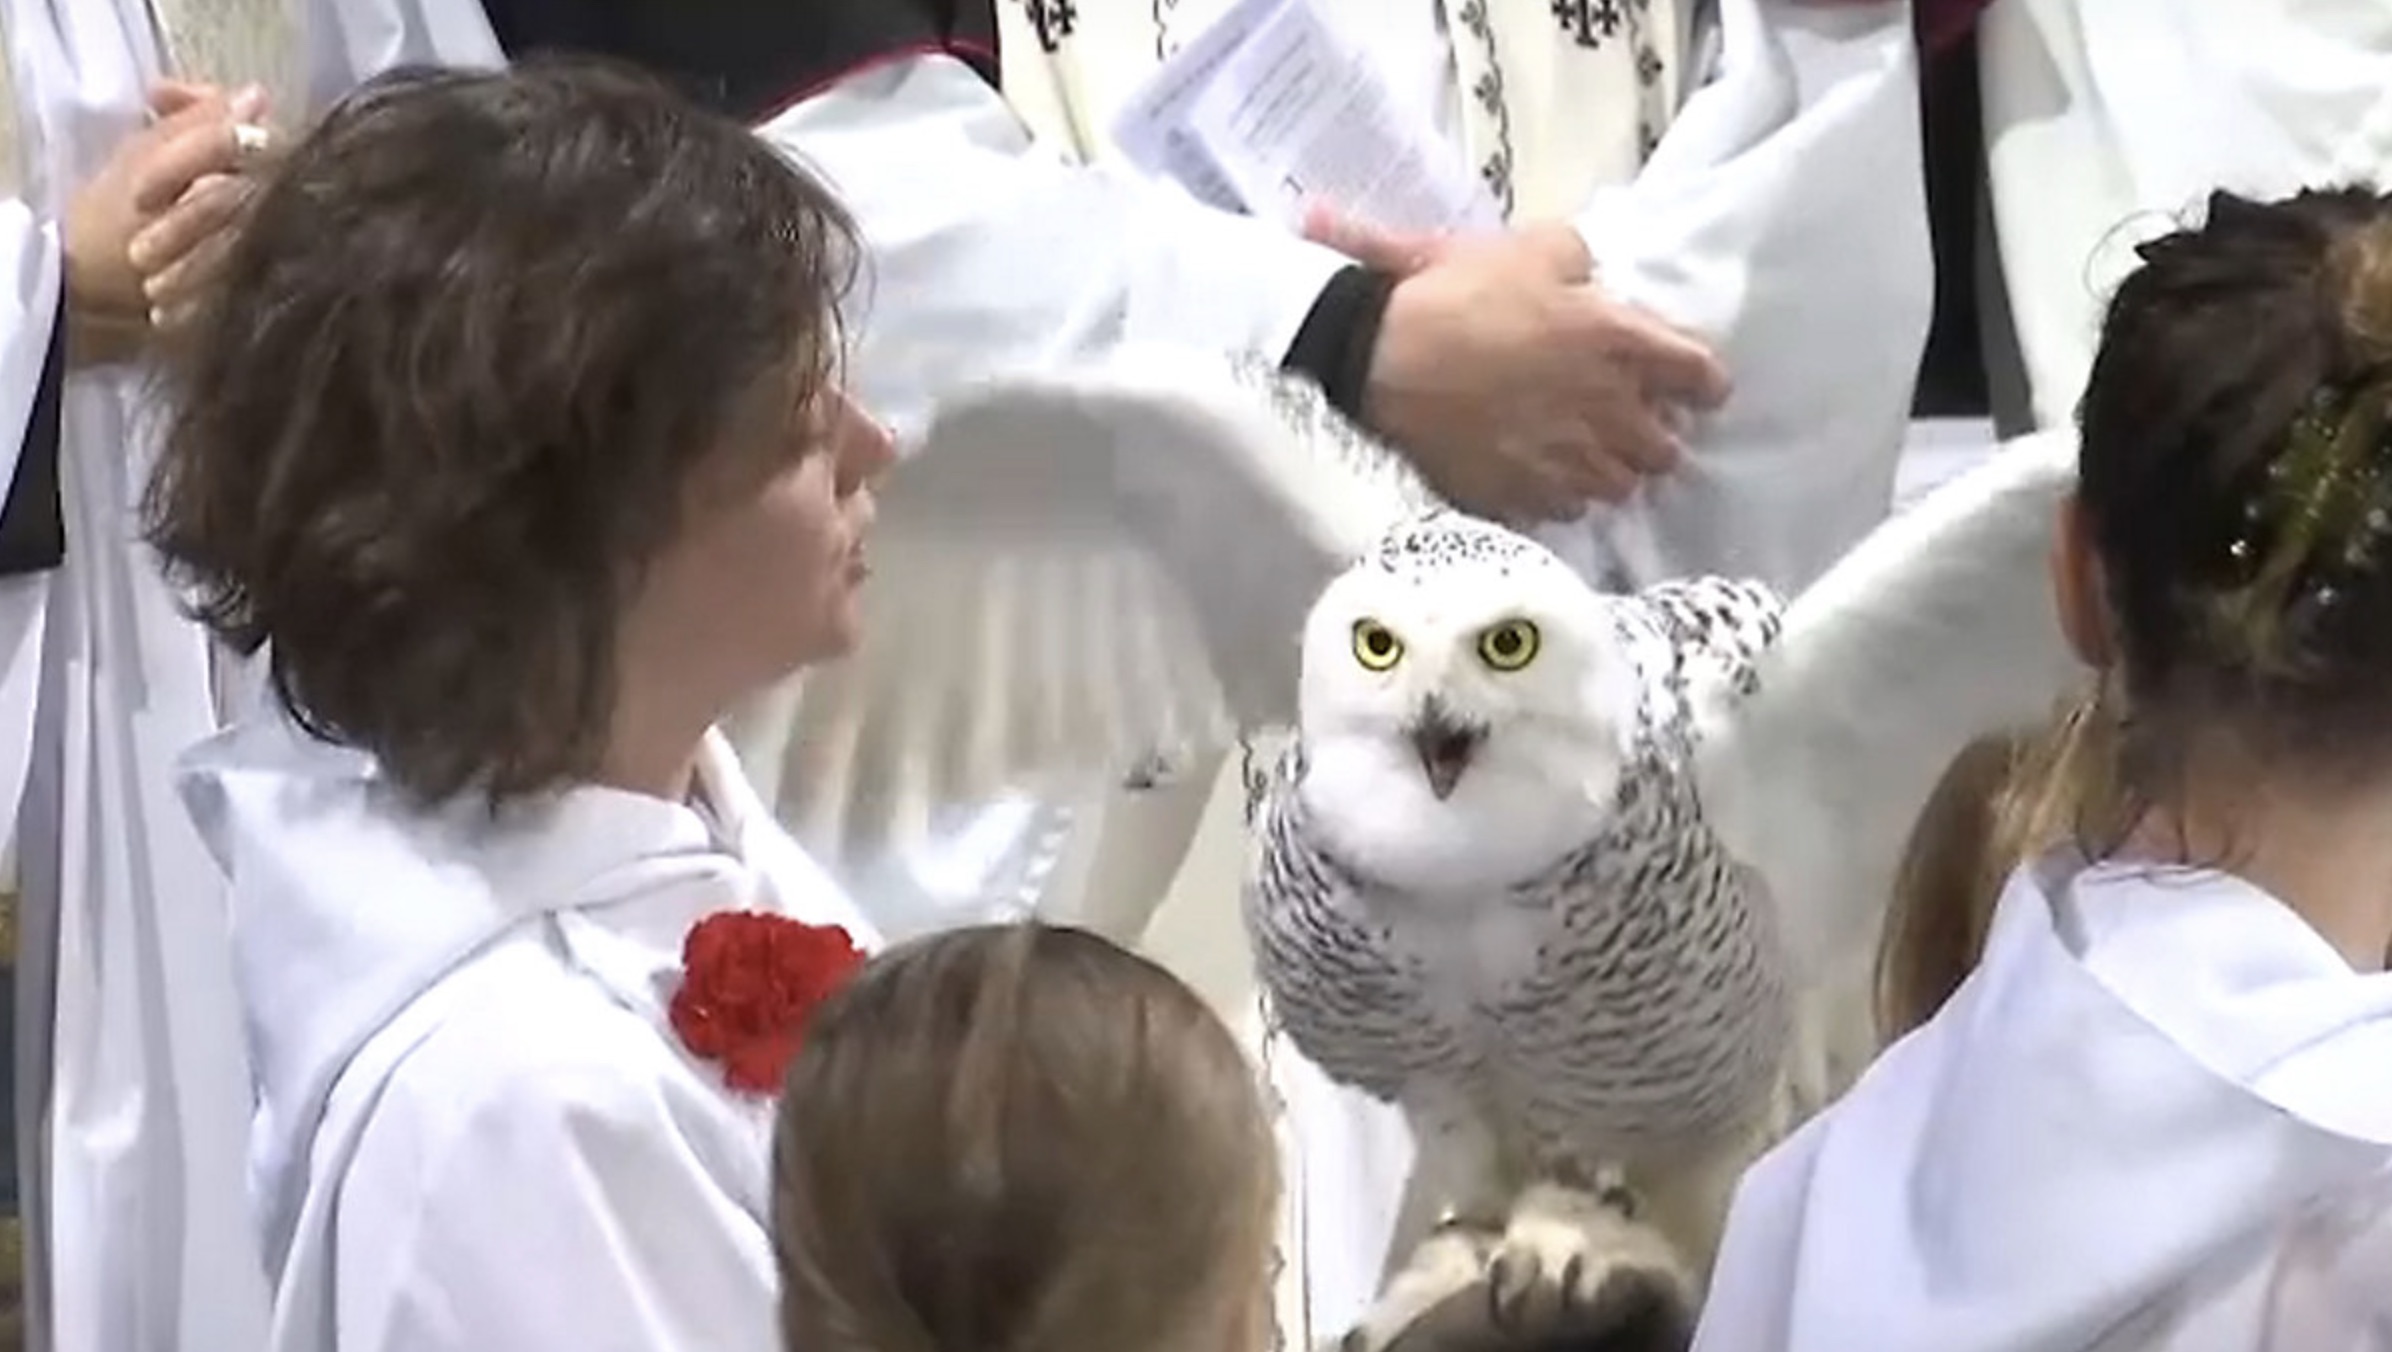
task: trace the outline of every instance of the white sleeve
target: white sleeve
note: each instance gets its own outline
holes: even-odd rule
[[[926,55],[866,70],[779,115],[759,130],[769,142],[822,177],[855,216],[868,247],[867,267],[850,318],[857,323],[856,387],[863,400],[904,435],[919,431],[929,401],[942,385],[999,366],[1044,366],[1093,355],[1129,342],[1284,354],[1325,284],[1347,260],[1271,224],[1202,207],[1178,189],[1108,165],[1080,165],[1036,143],[996,91],[952,57]]]
[[[0,494],[4,494],[31,436],[55,435],[56,428],[36,428],[33,419],[46,383],[58,381],[63,374],[52,359],[54,328],[60,320],[61,253],[54,224],[38,219],[24,201],[13,199],[0,200],[0,265],[6,268],[8,286],[0,290]]]
[[[478,0],[311,0],[309,96],[315,108],[326,107],[375,74],[406,63],[498,68],[506,61]]]
[[[562,1059],[471,1077],[445,1102],[424,1092],[441,1074],[418,1081],[403,1108],[378,1108],[340,1185],[335,1306],[340,1352],[684,1352],[779,1352],[777,1268],[766,1227],[733,1196],[720,1170],[751,1165],[761,1194],[763,1136],[728,1142],[707,1130],[722,1108],[693,1105],[633,1047],[615,1048],[611,1058],[589,1041]]]
[[[1726,407],[1691,428],[1692,462],[1610,517],[1611,542],[1636,583],[1713,570],[1760,578],[1792,595],[1885,516],[1932,303],[1932,263],[1925,210],[1916,69],[1907,4],[1807,7],[1762,0],[1722,0],[1720,73],[1693,96],[1634,182],[1598,192],[1577,220],[1608,289],[1708,338],[1728,365],[1735,388]]]

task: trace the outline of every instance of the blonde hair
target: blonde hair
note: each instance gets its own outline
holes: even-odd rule
[[[2073,840],[2097,854],[2113,847],[2131,822],[2132,808],[2117,775],[2122,725],[2111,700],[2097,693],[2066,712],[2039,733],[2001,733],[1978,738],[1956,754],[1930,794],[1905,845],[1876,958],[1876,1008],[1880,1040],[1889,1044],[1930,1019],[1976,966],[1999,894],[2011,873],[2043,852]]]
[[[1270,1336],[1269,1282],[1278,1186],[1274,1140],[1254,1072],[1228,1029],[1184,982],[1087,931],[1032,925],[975,927],[932,936],[884,954],[813,1018],[781,1103],[775,1154],[775,1217],[786,1346],[815,1352],[1264,1352]]]

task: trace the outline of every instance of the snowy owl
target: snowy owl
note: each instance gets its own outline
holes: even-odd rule
[[[1698,711],[1748,689],[1781,621],[1777,599],[1760,586],[1708,579],[1660,585],[1635,596],[1601,596],[1540,546],[1503,529],[1454,515],[1403,525],[1325,590],[1306,625],[1296,735],[1265,787],[1247,913],[1263,982],[1296,1046],[1332,1076],[1404,1108],[1419,1144],[1420,1198],[1495,1242],[1511,1225],[1522,1187],[1538,1180],[1594,1191],[1613,1170],[1637,1185],[1723,1179],[1749,1157],[1784,1075],[1794,1009],[1774,912],[1705,823],[1692,773]],[[1677,1238],[1700,1260],[1724,1197],[1661,1190]],[[1570,1255],[1526,1249],[1512,1258],[1561,1267]]]
[[[1011,786],[1118,781],[1159,750],[1210,755],[1260,733],[1286,734],[1286,750],[1259,786],[1246,914],[1268,1003],[1297,1050],[1349,1092],[1401,1108],[1417,1148],[1382,1298],[1352,1340],[1372,1352],[1463,1289],[1602,1305],[1624,1263],[1692,1297],[1737,1171],[1823,1085],[1798,1041],[1812,997],[1870,949],[1908,827],[1944,764],[1979,733],[2039,723],[2082,677],[2050,617],[2042,558],[2075,462],[2068,438],[2029,438],[1880,528],[1790,605],[1755,584],[1705,578],[1606,596],[1529,539],[1445,509],[1401,460],[1359,435],[1308,388],[1255,364],[1179,352],[1126,354],[1086,369],[995,378],[955,396],[882,491],[863,641],[853,660],[815,674],[751,754],[781,759],[782,800],[802,838],[834,847],[919,833],[939,810]]]

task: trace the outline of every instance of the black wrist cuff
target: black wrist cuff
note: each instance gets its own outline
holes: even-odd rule
[[[1320,386],[1330,404],[1357,424],[1363,421],[1363,402],[1377,341],[1397,279],[1393,275],[1350,264],[1331,277],[1305,318],[1282,361],[1282,368],[1308,376]]]

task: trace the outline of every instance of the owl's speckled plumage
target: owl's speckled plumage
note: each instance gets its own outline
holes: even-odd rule
[[[1278,763],[1259,810],[1262,848],[1246,901],[1261,977],[1289,1037],[1331,1076],[1390,1102],[1464,1104],[1490,1124],[1515,1177],[1590,1177],[1600,1165],[1664,1161],[1749,1131],[1776,1085],[1790,1025],[1788,978],[1770,910],[1704,823],[1690,771],[1698,700],[1714,688],[1732,696],[1750,687],[1756,658],[1777,636],[1781,605],[1764,587],[1707,579],[1664,584],[1633,596],[1587,597],[1628,677],[1603,686],[1629,707],[1583,711],[1620,727],[1620,765],[1591,837],[1511,881],[1458,897],[1409,887],[1366,861],[1339,857],[1303,794],[1312,754],[1302,731]],[[1531,541],[1481,524],[1443,516],[1393,530],[1361,565],[1399,582],[1469,565],[1507,566],[1542,554]],[[1502,597],[1487,596],[1488,614],[1503,614]]]

